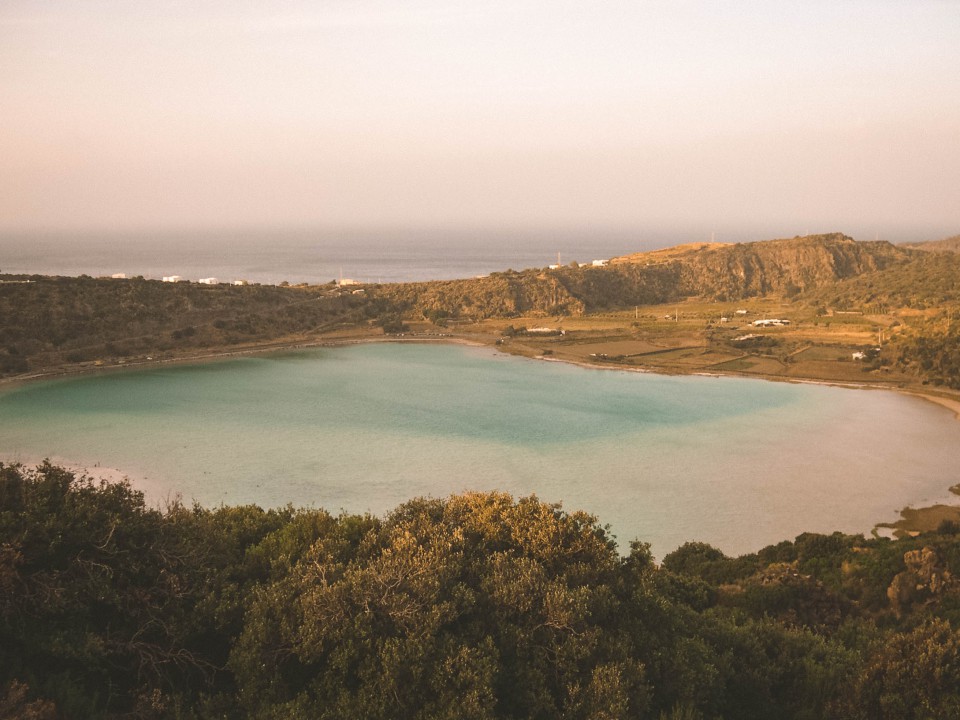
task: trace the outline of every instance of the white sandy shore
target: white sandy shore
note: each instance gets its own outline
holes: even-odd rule
[[[955,399],[934,395],[917,392],[913,392],[907,391],[907,393],[934,403],[951,410],[954,414],[956,419],[960,421],[960,399]]]
[[[42,457],[36,456],[27,456],[17,453],[0,453],[0,462],[9,465],[21,465],[27,468],[35,468],[48,461],[53,465],[74,473],[78,478],[83,477],[115,483],[128,481],[133,489],[142,492],[148,506],[164,509],[180,499],[178,495],[172,494],[166,485],[141,474],[126,472],[117,468],[102,466],[98,463],[94,464],[80,463],[70,459],[57,456]]]

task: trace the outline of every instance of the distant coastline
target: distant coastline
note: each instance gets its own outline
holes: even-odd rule
[[[263,284],[296,283],[325,284],[343,275],[366,283],[416,282],[466,278],[511,268],[545,267],[560,255],[565,262],[624,254],[686,241],[691,235],[674,231],[656,235],[632,230],[583,231],[546,231],[408,228],[318,228],[310,230],[296,230],[98,233],[18,233],[0,231],[0,243],[4,250],[1,268],[3,273],[106,277],[115,273],[156,279],[173,274],[191,280],[214,276],[225,282],[241,279]],[[763,237],[746,233],[739,240]]]

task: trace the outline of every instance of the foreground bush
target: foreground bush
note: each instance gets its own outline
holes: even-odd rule
[[[501,493],[470,493],[441,500],[412,500],[384,518],[287,509],[266,511],[253,507],[151,509],[129,485],[93,482],[47,464],[35,469],[0,465],[0,718],[694,718],[947,717],[957,712],[960,683],[960,635],[950,624],[959,606],[952,578],[959,553],[955,536],[936,535],[900,543],[842,536],[807,536],[734,560],[703,544],[684,545],[657,567],[645,546],[636,542],[625,557],[594,517],[529,498],[516,499]],[[937,587],[891,606],[881,599],[903,573],[921,573],[902,558],[922,558]]]

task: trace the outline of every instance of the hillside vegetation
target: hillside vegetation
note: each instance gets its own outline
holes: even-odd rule
[[[603,267],[570,265],[552,269],[510,270],[479,278],[366,286],[362,288],[238,286],[88,278],[4,277],[0,285],[0,373],[9,376],[95,365],[119,365],[249,348],[316,342],[338,332],[400,334],[417,322],[421,336],[447,334],[472,326],[480,342],[493,342],[501,331],[512,337],[527,326],[564,323],[583,328],[580,337],[568,336],[565,358],[578,361],[631,354],[599,347],[593,354],[578,355],[573,345],[596,334],[590,323],[604,314],[633,311],[632,329],[620,328],[614,342],[635,341],[637,356],[682,347],[702,347],[701,365],[691,356],[649,355],[653,368],[671,371],[732,371],[771,377],[800,377],[859,382],[863,374],[836,363],[858,351],[871,354],[864,368],[881,382],[924,383],[960,389],[960,339],[954,322],[960,302],[960,254],[932,253],[879,242],[860,242],[836,233],[734,245],[700,243],[616,258]],[[748,348],[740,338],[753,334],[748,319],[718,327],[721,314],[750,301],[754,312],[787,313],[796,329],[771,331]],[[679,321],[679,304],[701,303],[685,324],[670,329],[656,324],[664,304]],[[506,349],[535,354],[556,349],[511,343]],[[881,353],[871,348],[886,335]],[[646,322],[639,317],[639,307],[648,308]],[[851,316],[862,317],[856,328]]]
[[[528,270],[523,272],[493,273],[490,277],[457,281],[379,286],[375,295],[396,304],[405,312],[431,316],[484,318],[538,312],[548,315],[579,315],[622,307],[670,303],[689,297],[726,301],[775,294],[791,297],[818,289],[842,279],[904,263],[914,257],[915,251],[905,250],[884,242],[860,243],[839,233],[734,245],[698,244],[616,258],[604,267],[563,266],[554,270]]]
[[[118,360],[267,341],[307,333],[318,333],[345,324],[354,325],[379,316],[380,310],[363,295],[340,294],[330,287],[300,288],[269,286],[202,285],[191,283],[167,283],[137,279],[114,280],[83,277],[7,276],[0,286],[0,371],[10,374],[27,372],[48,365],[109,359]]]
[[[904,244],[904,247],[912,248],[925,251],[938,252],[960,252],[960,235],[955,235],[941,240]]]
[[[791,296],[810,291],[843,279],[886,268],[908,260],[910,253],[885,242],[857,242],[841,233],[731,245],[711,245],[696,247],[689,252],[660,259],[661,252],[643,253],[613,260],[613,267],[659,268],[665,265],[676,270],[679,292],[683,295],[719,300],[733,300],[771,294]]]
[[[818,718],[861,720],[957,717],[960,712],[960,543],[954,523],[908,541],[807,534],[737,559],[697,542],[682,546],[657,565],[639,542],[624,557],[596,518],[530,498],[516,499],[501,493],[470,493],[441,500],[411,500],[383,518],[291,509],[265,511],[254,506],[152,510],[126,485],[97,484],[47,464],[35,470],[0,465],[0,712],[8,718],[329,718],[339,720],[581,718],[719,719]]]
[[[960,389],[960,254],[949,252],[928,252],[880,271],[869,272],[826,286],[810,296],[811,302],[840,309],[854,309],[867,313],[880,314],[899,310],[909,324],[893,337],[886,356],[891,363],[903,370],[908,370],[936,385]]]

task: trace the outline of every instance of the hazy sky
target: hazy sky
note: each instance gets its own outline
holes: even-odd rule
[[[685,228],[728,235],[768,227],[775,236],[830,230],[895,239],[960,233],[960,1],[659,2],[499,0],[249,2],[221,1],[0,0],[0,229],[93,229],[345,225]]]

